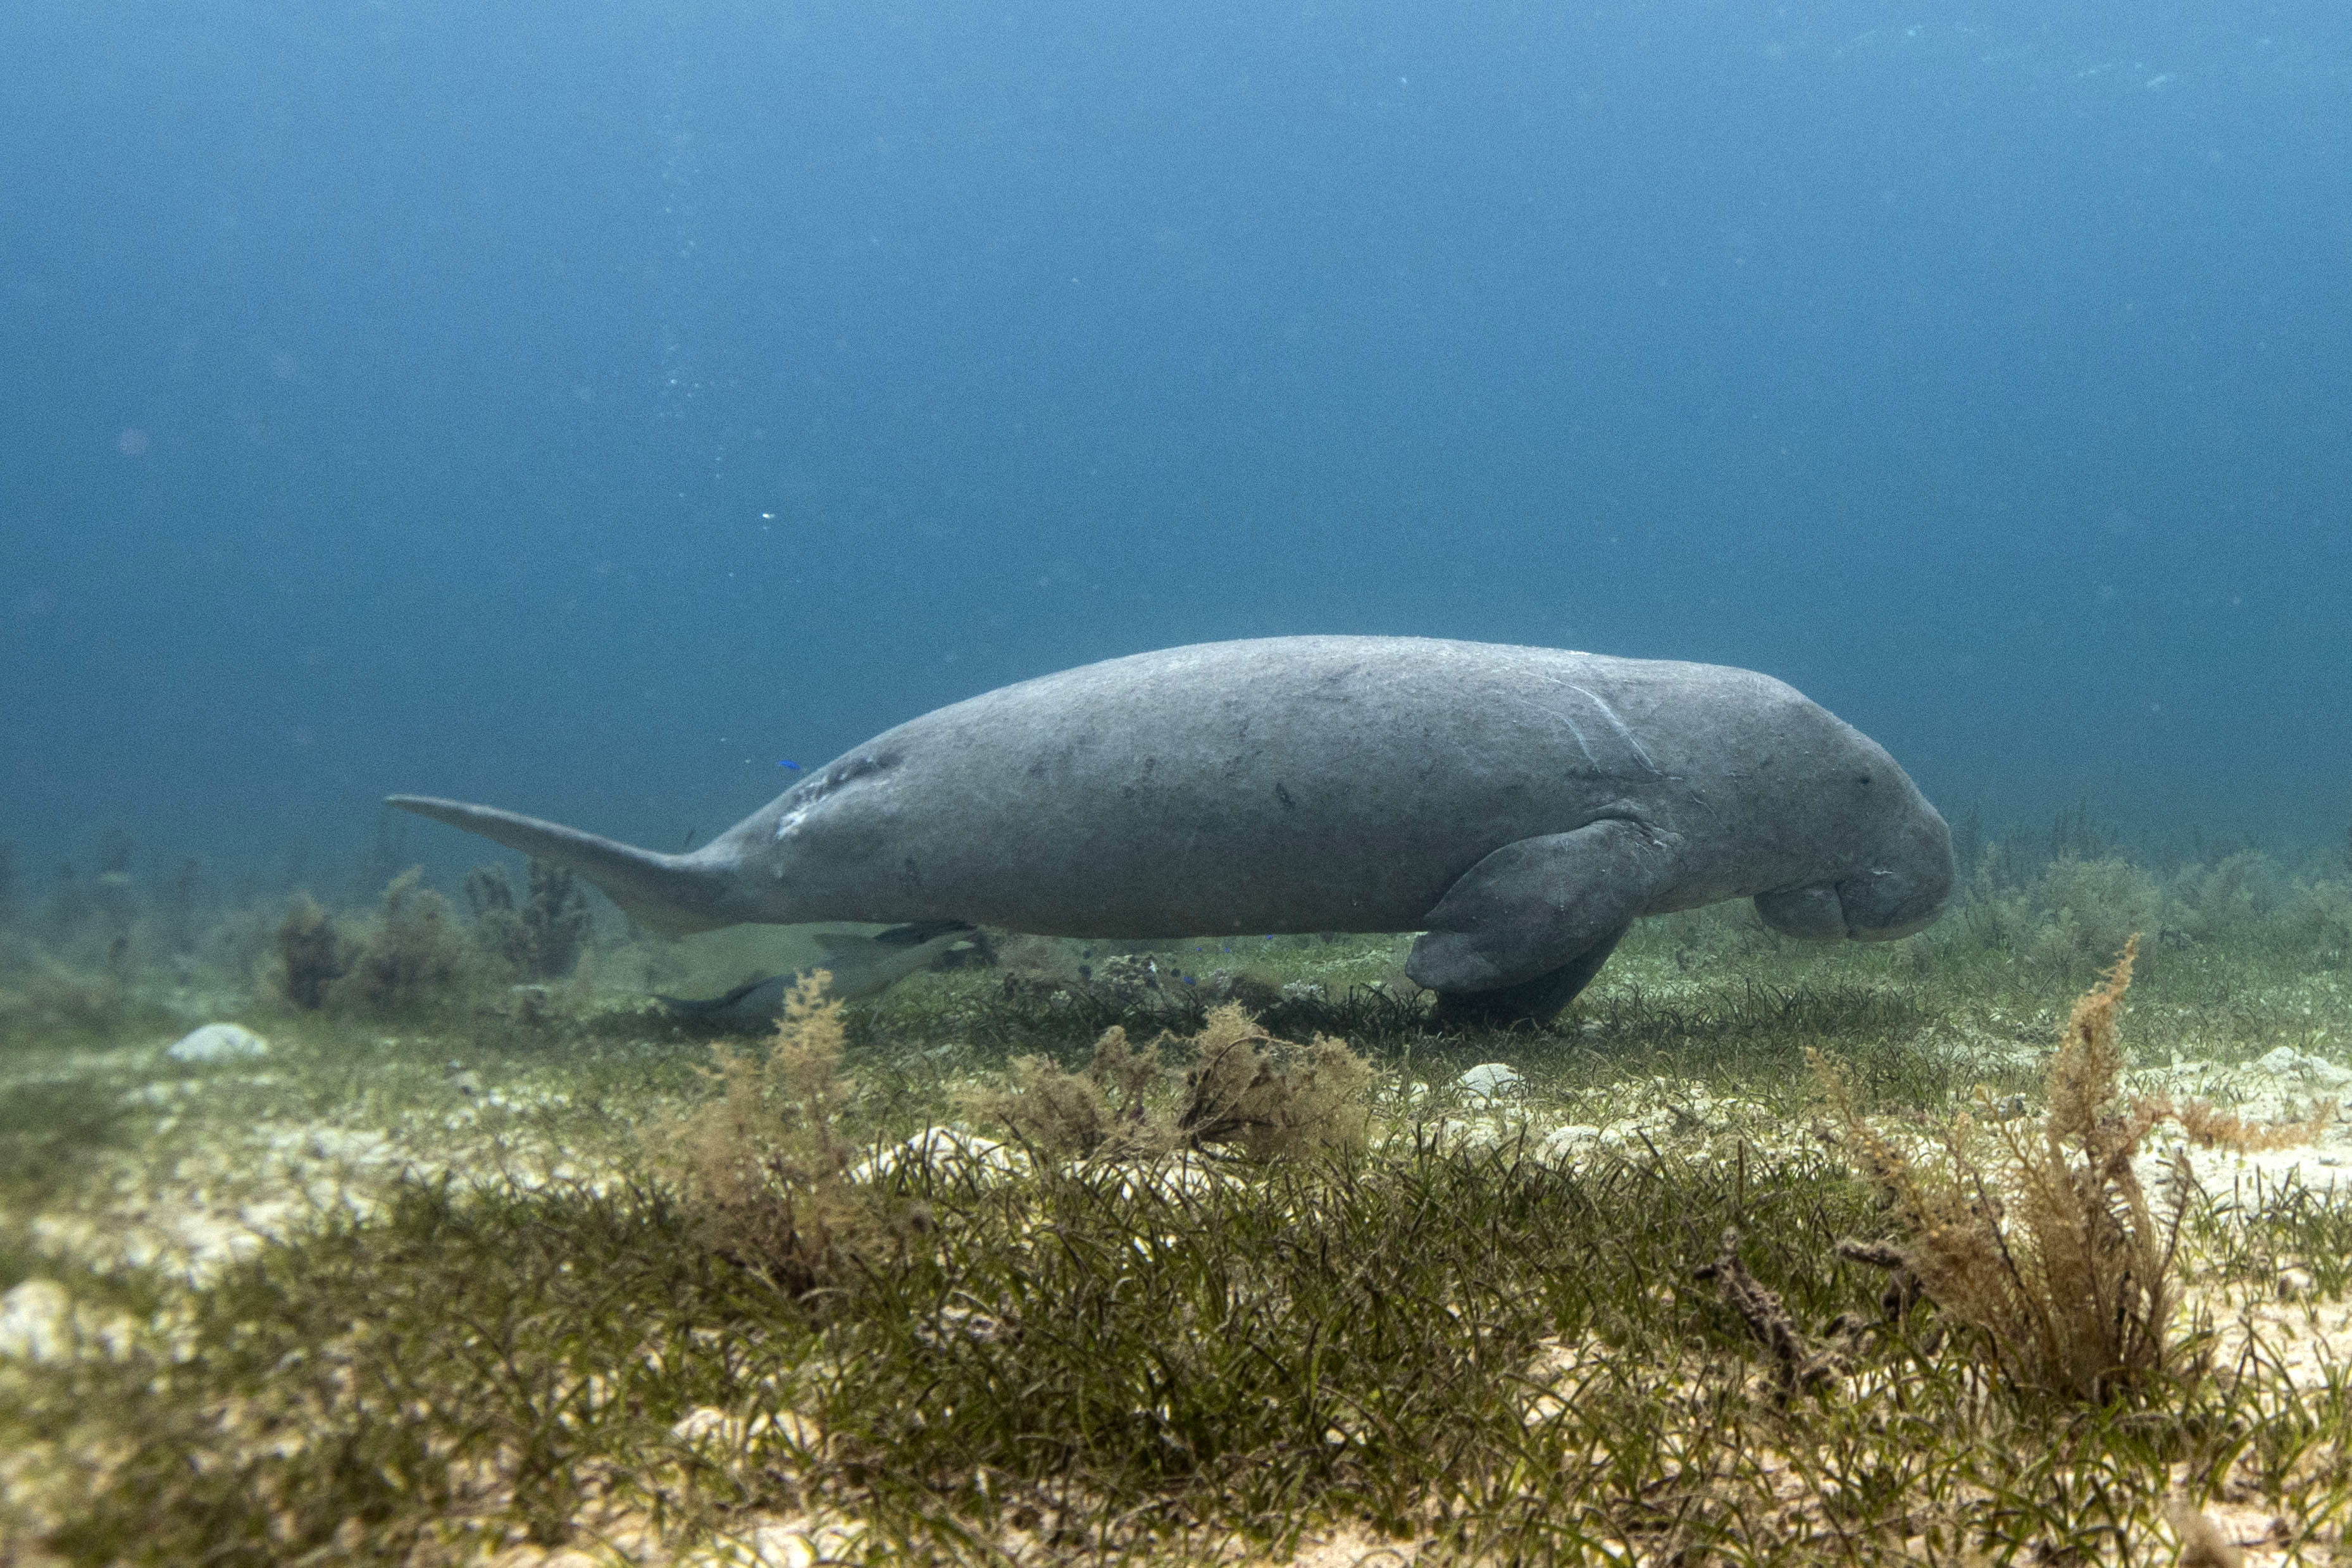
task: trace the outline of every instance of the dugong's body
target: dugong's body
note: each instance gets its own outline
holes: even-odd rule
[[[683,931],[749,921],[971,921],[1042,934],[1105,938],[1219,933],[1420,931],[1407,973],[1458,1012],[1548,1016],[1591,978],[1633,919],[1745,895],[1775,927],[1800,936],[1881,940],[1909,934],[1935,918],[1954,879],[1948,826],[1884,749],[1783,683],[1741,668],[1418,638],[1309,637],[1197,645],[1106,661],[993,690],[915,719],[842,755],[696,852],[664,856],[491,808],[404,795],[391,802],[576,868],[646,922]]]

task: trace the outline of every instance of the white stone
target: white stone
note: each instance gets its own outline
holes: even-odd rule
[[[1455,1079],[1455,1087],[1467,1098],[1475,1101],[1486,1101],[1520,1097],[1526,1091],[1526,1079],[1517,1069],[1502,1062],[1489,1062],[1475,1066],[1467,1069]]]
[[[718,1443],[723,1446],[730,1446],[739,1441],[745,1424],[724,1410],[712,1406],[698,1406],[672,1426],[671,1436],[677,1440],[691,1444]]]
[[[2316,1088],[2331,1089],[2352,1084],[2352,1072],[2323,1058],[2301,1052],[2290,1046],[2280,1046],[2260,1058],[2252,1065],[2255,1069],[2273,1077],[2296,1079]]]
[[[863,1539],[862,1528],[854,1522],[835,1525],[803,1516],[789,1520],[755,1521],[732,1525],[725,1536],[677,1560],[678,1568],[807,1568],[845,1560],[854,1552]]]
[[[789,1410],[737,1414],[714,1406],[698,1406],[672,1426],[671,1436],[681,1442],[697,1445],[716,1444],[732,1448],[762,1439],[780,1441],[803,1450],[814,1450],[822,1440],[818,1426],[807,1417]]]
[[[1219,1169],[1199,1153],[1185,1152],[1161,1160],[1118,1163],[1110,1166],[1093,1165],[1082,1160],[1066,1163],[1064,1171],[1074,1175],[1108,1173],[1121,1196],[1131,1198],[1142,1193],[1163,1197],[1194,1196],[1216,1188],[1240,1184],[1242,1178],[1229,1170]]]
[[[1548,1163],[1565,1164],[1598,1148],[1603,1140],[1601,1128],[1585,1124],[1567,1124],[1555,1129],[1541,1141],[1538,1147],[1538,1157]]]
[[[1495,1149],[1502,1146],[1507,1137],[1516,1136],[1518,1130],[1501,1127],[1494,1116],[1477,1116],[1467,1118],[1448,1116],[1424,1125],[1418,1134],[1433,1148],[1448,1151],[1476,1152]]]
[[[967,1166],[982,1174],[999,1176],[1014,1174],[1027,1170],[1026,1156],[1018,1149],[959,1128],[934,1127],[883,1150],[853,1168],[849,1173],[852,1180],[869,1181],[888,1174],[907,1162],[938,1168]]]
[[[64,1352],[70,1339],[71,1298],[58,1281],[29,1278],[0,1296],[0,1355],[39,1361],[54,1358]]]
[[[268,1053],[268,1044],[265,1037],[237,1024],[215,1023],[200,1026],[172,1044],[164,1052],[168,1058],[181,1062],[204,1063],[259,1058]]]

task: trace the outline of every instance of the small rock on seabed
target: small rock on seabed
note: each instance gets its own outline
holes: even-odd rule
[[[165,1055],[175,1061],[203,1063],[258,1058],[267,1055],[269,1047],[266,1038],[238,1024],[215,1023],[204,1026],[181,1037],[166,1048]]]
[[[1455,1087],[1472,1101],[1491,1101],[1517,1099],[1525,1094],[1527,1086],[1523,1075],[1507,1063],[1488,1062],[1469,1068],[1455,1079]]]

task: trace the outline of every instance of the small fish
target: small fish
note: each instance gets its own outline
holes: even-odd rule
[[[777,765],[782,768],[793,771],[801,771],[801,765],[797,762],[787,759],[781,759]]]

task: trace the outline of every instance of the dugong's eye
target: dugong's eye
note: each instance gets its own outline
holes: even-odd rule
[[[1857,783],[1862,785],[1869,785],[1872,782],[1872,776],[1866,773],[1857,775]]]

